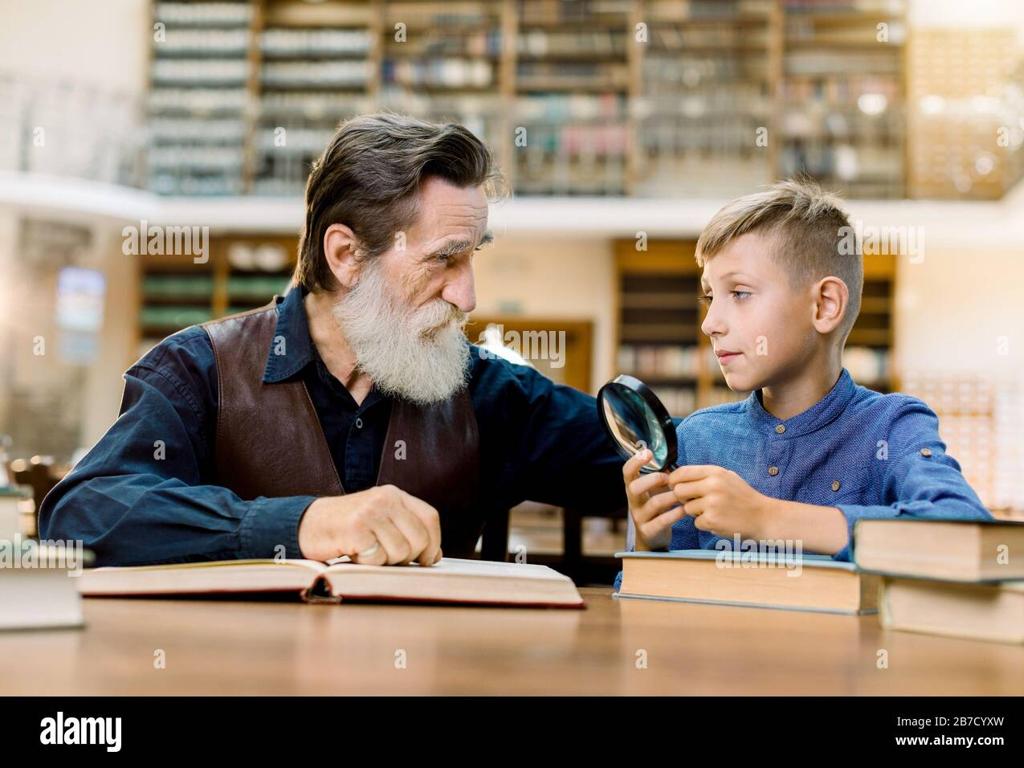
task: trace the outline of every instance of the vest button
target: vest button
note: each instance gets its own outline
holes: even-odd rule
[[[768,474],[772,476],[776,476],[779,472],[779,471],[778,467],[774,466],[772,466],[768,468]]]
[[[831,486],[832,491],[837,491],[840,489],[841,485],[840,481],[836,480],[833,480]]]
[[[931,449],[927,448],[922,448],[920,451],[921,455],[925,457],[929,457],[933,454],[932,453]]]
[[[778,424],[775,428],[775,432],[781,434],[785,432],[786,430],[785,426],[782,424]]]
[[[362,429],[363,425],[361,418],[357,417],[355,421],[355,425],[357,429]]]

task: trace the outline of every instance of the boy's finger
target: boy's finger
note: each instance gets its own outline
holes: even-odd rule
[[[669,484],[674,485],[683,482],[701,480],[721,468],[713,465],[684,465],[674,470],[669,477]]]
[[[634,479],[638,475],[641,468],[651,457],[648,449],[644,449],[636,454],[624,463],[623,468],[623,473],[624,479],[628,482]]]
[[[633,480],[629,484],[629,490],[634,496],[639,497],[643,494],[661,486],[667,486],[667,476],[663,473],[650,473],[652,474],[643,475]]]
[[[639,509],[635,516],[640,523],[646,523],[670,509],[674,506],[678,506],[679,502],[671,492],[664,492],[650,497]]]
[[[641,532],[648,537],[653,537],[685,516],[682,506],[677,505],[652,518],[642,525]]]
[[[677,499],[681,501],[685,501],[702,497],[707,493],[706,483],[702,480],[697,481],[681,482],[670,486]]]

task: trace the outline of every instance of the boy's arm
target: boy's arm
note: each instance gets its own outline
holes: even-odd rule
[[[883,460],[889,462],[882,475],[882,504],[840,504],[826,507],[772,499],[771,514],[766,517],[770,538],[803,539],[805,549],[831,554],[838,560],[852,560],[853,527],[858,519],[890,519],[903,516],[928,519],[991,519],[991,515],[964,477],[957,461],[945,452],[946,447],[938,434],[938,418],[926,404],[915,398],[908,398],[892,422]]]

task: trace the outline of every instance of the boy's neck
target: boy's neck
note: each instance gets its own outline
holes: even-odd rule
[[[835,385],[842,371],[841,359],[836,358],[805,366],[802,372],[794,379],[763,387],[761,391],[761,402],[766,411],[782,421],[787,420],[809,409],[819,402]]]

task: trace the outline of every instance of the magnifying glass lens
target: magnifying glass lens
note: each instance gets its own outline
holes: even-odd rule
[[[656,472],[667,468],[676,461],[675,428],[664,407],[653,393],[639,380],[626,376],[620,376],[604,386],[598,394],[598,407],[605,426],[622,456],[628,459],[645,448],[651,450],[652,458],[641,468],[641,472]]]

